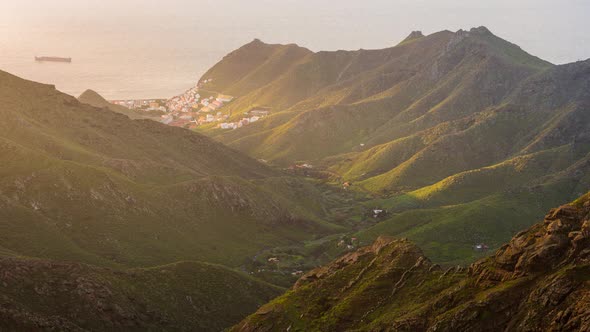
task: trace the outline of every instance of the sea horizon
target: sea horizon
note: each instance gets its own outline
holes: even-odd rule
[[[584,32],[537,19],[526,19],[534,7],[537,15],[566,17],[573,24],[588,25],[582,13],[589,6],[581,3],[556,11],[549,4],[527,1],[517,4],[501,2],[484,10],[499,14],[486,19],[469,14],[481,11],[485,4],[474,4],[468,7],[460,6],[452,0],[434,6],[444,18],[437,19],[429,14],[434,9],[422,4],[400,1],[394,6],[375,0],[361,4],[346,2],[336,9],[328,3],[314,4],[314,11],[309,12],[309,1],[270,3],[259,0],[264,6],[247,6],[227,0],[212,2],[203,0],[195,1],[171,0],[174,5],[164,6],[157,1],[124,1],[117,4],[93,1],[72,5],[70,1],[56,0],[43,11],[35,11],[36,2],[25,0],[18,3],[0,3],[0,70],[31,80],[54,85],[61,91],[76,96],[88,89],[95,90],[109,100],[167,98],[177,95],[192,87],[207,70],[230,52],[256,38],[268,43],[296,44],[314,51],[377,49],[394,46],[415,29],[427,34],[447,29],[455,31],[484,25],[497,35],[518,44],[526,51],[558,65],[585,59],[590,53],[590,39]],[[72,57],[72,63],[35,62],[34,56]],[[452,26],[448,24],[449,17],[454,17]],[[507,6],[512,9],[504,14]]]

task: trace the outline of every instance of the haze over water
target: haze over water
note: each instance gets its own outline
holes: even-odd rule
[[[530,53],[554,63],[564,63],[590,58],[590,23],[584,18],[590,10],[590,2],[582,0],[541,1],[387,0],[347,1],[325,0],[260,0],[240,1],[177,0],[157,1],[123,0],[83,0],[22,1],[0,0],[0,69],[28,79],[56,85],[59,90],[76,96],[89,87],[109,99],[170,97],[191,87],[206,70],[230,51],[256,38],[271,43],[296,43],[316,51],[322,50],[382,48],[395,45],[413,30],[421,30],[426,34],[446,29],[455,30],[484,25],[497,35],[517,44]],[[35,55],[73,57],[73,63],[35,63]]]

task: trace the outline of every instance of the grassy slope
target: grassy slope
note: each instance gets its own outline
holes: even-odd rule
[[[550,65],[527,54],[513,45],[503,41],[489,33],[474,31],[468,36],[444,32],[417,39],[389,49],[351,52],[320,52],[306,58],[306,62],[285,66],[283,74],[275,76],[275,80],[259,89],[265,94],[249,93],[240,98],[269,101],[265,104],[274,104],[277,113],[286,112],[281,121],[272,118],[239,130],[221,133],[219,139],[239,149],[269,160],[287,163],[294,160],[317,159],[354,150],[361,143],[374,144],[395,139],[480,110],[502,100],[522,79]],[[222,71],[223,61],[217,66],[217,72]],[[239,56],[239,49],[234,56]]]
[[[304,207],[292,212],[296,197],[312,198],[301,193],[285,197],[286,189],[279,186],[300,181],[296,179],[277,182],[278,191],[256,183],[266,178],[284,176],[263,165],[199,134],[145,120],[130,120],[126,117],[106,110],[84,105],[48,86],[22,80],[5,73],[0,73],[0,98],[2,102],[0,128],[0,156],[3,162],[0,181],[0,203],[2,207],[2,248],[29,256],[83,261],[94,264],[143,266],[170,263],[181,259],[208,261],[236,265],[266,246],[294,244],[315,235],[332,232],[339,228],[322,220],[325,215],[321,209],[309,210]],[[320,206],[327,201],[318,196],[313,199]],[[301,190],[305,190],[306,183],[300,183]]]
[[[556,330],[586,330],[589,326],[586,318],[590,282],[587,252],[588,241],[568,239],[569,231],[582,229],[590,207],[587,194],[570,205],[551,210],[544,221],[520,233],[493,255],[471,265],[469,269],[457,268],[442,269],[425,258],[420,249],[407,240],[396,240],[380,237],[369,247],[360,248],[327,265],[318,268],[303,276],[292,290],[267,304],[232,329],[239,332],[288,329],[292,331],[323,331],[342,330],[375,331],[424,331],[432,329],[447,331],[494,331],[510,329]],[[557,230],[555,225],[563,225],[565,219],[571,228]],[[560,246],[549,240],[558,237],[563,241]],[[563,317],[565,311],[572,313]]]
[[[440,261],[465,261],[477,256],[471,249],[475,242],[484,241],[497,245],[508,239],[514,230],[534,221],[546,208],[560,201],[571,199],[584,190],[581,178],[564,170],[578,167],[577,173],[587,169],[580,165],[589,151],[587,140],[588,62],[559,66],[554,66],[481,28],[453,33],[447,31],[409,40],[389,49],[351,52],[321,52],[305,57],[302,62],[291,62],[272,80],[267,78],[262,86],[239,97],[254,105],[258,100],[275,107],[275,115],[240,130],[209,133],[224,142],[251,155],[282,164],[303,160],[322,166],[341,176],[338,181],[352,181],[357,190],[367,191],[384,198],[369,202],[367,207],[380,206],[401,214],[367,232],[367,241],[381,233],[409,236],[407,228],[416,223],[407,213],[414,213],[427,225],[410,234],[423,245],[428,242],[429,255]],[[553,177],[569,184],[549,199],[531,189],[544,185]],[[516,206],[523,206],[520,214],[507,212],[503,218],[494,218],[483,213],[488,207],[500,211],[510,211]],[[468,223],[488,225],[471,235],[462,228]],[[302,80],[315,89],[297,88]],[[223,72],[223,62],[216,66],[216,72]],[[448,234],[443,240],[437,238],[437,232]],[[434,228],[436,217],[444,220]],[[443,254],[431,255],[446,246]],[[239,50],[233,54],[235,62],[240,56]]]
[[[471,249],[475,243],[486,242],[497,246],[508,238],[515,225],[525,226],[541,216],[544,210],[564,200],[570,200],[584,192],[590,185],[587,178],[589,149],[586,105],[590,97],[586,89],[588,78],[588,61],[559,67],[533,77],[520,87],[509,100],[514,106],[505,106],[506,110],[520,110],[504,112],[506,120],[496,117],[486,117],[480,126],[486,130],[479,130],[470,142],[493,141],[493,149],[501,145],[504,137],[509,137],[505,144],[513,151],[499,163],[471,169],[451,175],[437,182],[431,177],[441,170],[430,172],[400,173],[400,169],[407,165],[402,164],[384,175],[369,179],[359,183],[370,189],[397,188],[390,183],[409,183],[410,188],[387,199],[378,200],[370,204],[388,208],[393,212],[399,213],[389,220],[366,231],[365,238],[371,239],[380,234],[407,236],[421,244],[435,260],[452,262],[472,259],[478,254]],[[472,150],[480,145],[470,143],[454,155],[450,163],[448,159],[438,160],[439,165],[453,165],[459,157],[476,167],[481,154],[472,154]],[[428,155],[441,156],[450,148],[442,149],[440,145],[427,150]],[[467,134],[459,133],[452,136],[455,141]],[[436,170],[437,159],[431,159],[430,166]],[[508,129],[513,131],[499,135],[498,129]],[[423,164],[430,159],[424,157],[419,162]],[[494,151],[485,153],[484,157],[492,156]],[[467,132],[478,127],[472,125]],[[541,84],[546,88],[539,91]],[[388,180],[388,176],[398,176]]]
[[[312,181],[285,175],[199,134],[145,120],[131,120],[126,116],[81,103],[50,86],[29,82],[0,71],[0,161],[0,254],[3,273],[0,277],[0,329],[113,330],[189,330],[216,331],[229,326],[281,292],[280,288],[225,267],[193,261],[214,262],[236,267],[248,262],[263,249],[284,246],[302,246],[305,240],[343,231],[345,227],[325,221],[332,218],[332,208],[343,203]]]
[[[492,248],[497,248],[520,229],[528,227],[532,221],[540,218],[547,209],[560,203],[564,198],[571,199],[578,196],[590,187],[588,156],[584,157],[570,166],[567,161],[573,157],[564,157],[562,153],[571,154],[567,149],[557,149],[553,155],[546,152],[515,159],[488,169],[467,172],[444,180],[432,186],[390,198],[371,202],[370,206],[383,206],[395,213],[390,218],[357,234],[365,243],[385,234],[400,237],[407,237],[418,243],[434,261],[444,263],[464,263],[472,261],[483,253],[473,250],[474,244],[485,243]],[[548,169],[553,169],[553,175],[543,176]],[[560,161],[568,166],[559,165]],[[526,178],[534,178],[527,182]],[[518,181],[525,181],[524,185]]]
[[[218,331],[236,322],[265,302],[281,293],[283,290],[221,266],[195,262],[183,262],[146,269],[115,270],[78,264],[29,259],[0,259],[2,271],[9,271],[0,276],[0,290],[2,297],[0,308],[0,328],[15,330],[43,329],[68,330],[80,329],[97,331],[118,330],[171,330]]]

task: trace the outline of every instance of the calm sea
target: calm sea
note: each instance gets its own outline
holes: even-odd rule
[[[56,85],[62,91],[76,96],[89,87],[109,99],[142,98],[163,98],[173,96],[192,86],[203,73],[230,51],[256,38],[275,43],[296,43],[314,50],[381,48],[394,45],[413,30],[422,30],[426,33],[485,25],[498,35],[518,44],[531,53],[556,63],[562,63],[590,57],[589,22],[590,2],[571,0],[568,4],[548,1],[496,1],[468,2],[456,0],[417,1],[385,0],[350,1],[346,0],[249,0],[82,0],[0,0],[0,69],[28,79]],[[38,63],[33,60],[35,55],[73,57],[73,63]]]
[[[108,99],[143,98],[163,98],[175,95],[194,85],[201,75],[233,46],[239,45],[241,41],[220,43],[210,36],[201,32],[198,26],[173,21],[163,25],[156,20],[144,26],[142,22],[124,21],[108,26],[97,24],[101,28],[88,27],[85,22],[71,20],[64,24],[35,25],[26,27],[14,33],[11,40],[0,42],[0,69],[25,78],[45,83],[55,84],[61,91],[77,96],[87,88],[94,89]],[[70,57],[74,60],[70,63],[34,62],[34,55]]]

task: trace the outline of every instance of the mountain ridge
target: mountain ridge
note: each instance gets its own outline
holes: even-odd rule
[[[0,277],[1,302],[0,307],[0,327],[13,330],[46,330],[79,331],[124,329],[137,331],[149,329],[191,330],[204,331],[218,330],[234,323],[266,301],[279,294],[281,289],[222,266],[196,262],[182,262],[145,269],[116,270],[89,266],[85,264],[34,259],[0,258],[3,273]],[[235,296],[231,301],[227,301],[228,293]]]
[[[456,33],[450,33],[442,32],[433,34],[419,39],[420,43],[412,43],[412,45],[404,45],[382,50],[356,51],[320,52],[313,54],[314,59],[308,61],[314,61],[306,65],[297,65],[301,68],[291,73],[287,68],[285,75],[291,76],[281,76],[275,84],[271,86],[264,86],[263,90],[270,91],[276,88],[286,90],[288,85],[288,90],[293,90],[295,82],[291,83],[283,88],[281,88],[281,80],[289,79],[293,81],[300,71],[304,70],[305,66],[314,66],[320,70],[320,73],[332,71],[329,67],[334,67],[343,62],[337,59],[341,54],[344,59],[352,57],[351,62],[342,64],[343,68],[340,68],[327,75],[326,78],[332,77],[330,80],[337,78],[341,80],[350,75],[359,69],[352,69],[362,65],[362,72],[367,72],[364,76],[371,75],[376,75],[369,72],[372,70],[377,70],[376,73],[379,77],[364,79],[361,73],[358,83],[351,81],[346,85],[354,84],[352,88],[355,89],[346,91],[336,85],[331,89],[343,90],[339,93],[346,93],[351,101],[341,102],[346,100],[339,96],[333,96],[338,99],[332,101],[328,100],[322,101],[312,101],[313,97],[305,103],[314,103],[315,105],[306,106],[299,101],[294,104],[288,105],[285,111],[287,113],[291,112],[300,113],[303,111],[310,114],[301,114],[293,120],[282,126],[276,128],[283,127],[288,133],[289,127],[297,126],[300,127],[306,125],[303,118],[305,116],[309,117],[312,121],[322,123],[322,119],[312,114],[319,114],[324,113],[328,114],[333,107],[337,107],[344,108],[344,104],[355,110],[361,106],[354,104],[360,102],[370,96],[367,94],[372,94],[374,98],[378,98],[380,108],[387,108],[391,107],[383,102],[389,98],[377,97],[381,93],[385,93],[389,94],[395,91],[386,92],[385,87],[371,87],[371,85],[376,84],[382,85],[386,83],[385,78],[384,70],[390,70],[385,66],[391,66],[379,59],[380,56],[386,59],[390,58],[396,61],[395,66],[405,66],[398,68],[391,68],[398,72],[387,74],[393,79],[392,83],[400,82],[393,87],[396,89],[402,88],[407,91],[402,95],[410,95],[412,92],[408,89],[416,89],[410,86],[404,87],[399,84],[417,74],[408,71],[407,65],[401,61],[409,62],[400,56],[412,49],[417,49],[419,44],[425,46],[420,49],[421,58],[416,57],[408,58],[412,61],[421,61],[418,59],[426,59],[435,57],[438,53],[442,52],[443,60],[436,61],[449,61],[452,59],[444,60],[444,57],[449,57],[445,53],[454,52],[458,54],[457,56],[467,56],[472,58],[477,55],[477,52],[481,52],[482,47],[487,49],[487,52],[497,53],[496,48],[501,47],[505,47],[514,51],[505,52],[513,57],[522,57],[521,50],[514,45],[506,42],[499,42],[497,37],[479,32],[473,33],[460,31]],[[264,122],[249,127],[243,130],[226,133],[230,136],[226,138],[223,131],[218,133],[222,135],[217,136],[223,141],[240,149],[246,144],[250,146],[257,146],[248,139],[247,133],[251,132],[256,132],[260,127],[264,126]],[[452,70],[453,75],[457,75],[457,68],[453,68],[457,64],[450,63],[444,65],[440,64],[436,65],[427,75],[436,79],[445,72]],[[284,147],[276,142],[277,138],[286,133],[280,133],[277,128],[275,133],[270,133],[276,137],[272,138],[272,136],[263,143],[267,148],[275,146],[278,149],[284,150]],[[312,155],[307,154],[295,155],[294,159],[312,159],[321,158],[323,153],[325,158],[327,153],[323,152],[322,154]],[[325,99],[333,97],[326,97],[335,93],[328,90],[324,91],[321,87],[314,87],[312,91],[316,92]],[[251,96],[241,97],[247,99],[243,102],[251,103],[256,101],[249,98],[255,98],[259,100],[267,100],[267,97],[260,96],[259,93],[255,93]],[[373,111],[371,116],[375,118],[376,123],[371,125],[374,131],[376,125],[385,120],[386,113],[383,114],[383,119],[379,118],[378,112]],[[248,152],[253,152],[258,156],[263,157],[268,160],[273,160],[272,156],[262,150],[258,151],[247,151]],[[531,57],[528,61],[535,66],[545,66],[549,64]],[[464,45],[469,44],[475,54],[460,55],[466,51],[460,49]],[[246,137],[241,137],[236,141],[241,143],[238,145],[234,144],[231,137],[237,135],[241,132],[246,133]],[[265,106],[278,107],[280,112],[283,104],[279,99],[278,104],[274,102]],[[331,57],[329,64],[322,62],[322,58]],[[308,80],[312,87],[316,79],[311,76]],[[254,140],[259,140],[261,133],[257,133],[256,135],[252,136]],[[399,98],[393,100],[397,103],[402,102],[409,103]],[[214,76],[214,72],[206,74],[202,77]],[[396,96],[402,96],[401,92],[396,92]],[[320,103],[326,103],[327,107],[322,107]],[[341,114],[346,114],[345,110],[339,110]],[[326,142],[319,147],[325,149]],[[219,67],[223,66],[223,61],[216,66]],[[524,68],[530,65],[525,63],[523,70],[529,70]],[[339,121],[347,121],[340,116]],[[341,137],[346,137],[347,133],[342,133]],[[396,78],[392,75],[398,75],[400,78]],[[328,84],[333,84],[334,82],[327,81]],[[241,107],[238,102],[235,107]],[[433,43],[440,43],[433,47]],[[498,58],[499,63],[504,60]],[[216,87],[216,89],[223,89],[223,87]],[[312,135],[306,131],[305,135]],[[447,69],[443,66],[451,66]],[[359,83],[359,87],[353,87]],[[364,111],[368,117],[368,111]],[[335,130],[335,128],[328,128],[331,130]],[[280,95],[285,94],[284,90]],[[367,102],[367,107],[371,106]],[[294,137],[289,137],[290,141]],[[430,50],[431,55],[427,54]],[[266,121],[272,121],[270,118]],[[370,127],[364,130],[370,130]],[[424,78],[427,77],[425,72]],[[402,81],[398,82],[401,77]],[[514,71],[513,67],[510,71]],[[357,114],[362,110],[358,110]],[[370,102],[375,104],[375,101]],[[327,140],[328,144],[331,141]],[[424,66],[422,63],[420,66]],[[350,80],[350,78],[345,79]],[[369,82],[374,81],[374,83]],[[375,91],[369,92],[371,90]],[[358,94],[358,96],[353,95]]]
[[[497,245],[509,239],[512,224],[523,227],[520,221],[532,222],[542,216],[544,210],[580,195],[588,179],[584,177],[590,130],[587,126],[590,76],[586,61],[563,65],[554,65],[526,52],[518,46],[495,35],[484,26],[467,30],[437,32],[399,45],[379,50],[319,52],[308,55],[302,63],[289,63],[282,72],[260,87],[236,98],[227,108],[237,117],[254,107],[268,106],[272,115],[236,131],[205,128],[202,132],[249,155],[283,167],[305,162],[330,175],[330,181],[335,185],[351,184],[350,190],[372,195],[375,199],[365,204],[367,208],[382,207],[391,212],[386,220],[358,235],[370,242],[380,234],[400,236],[400,219],[408,212],[420,217],[415,223],[418,230],[408,236],[436,260],[451,246],[456,256],[443,255],[446,262],[463,262],[474,259],[473,244],[481,240]],[[515,205],[527,205],[526,215],[517,212],[502,222],[485,216],[487,210],[504,211],[513,209]],[[478,222],[491,233],[487,235],[462,231],[460,226]],[[459,205],[471,213],[452,216],[445,204]],[[202,78],[214,78],[216,72],[223,72],[223,61]],[[442,213],[448,228],[455,232],[443,232],[443,222],[436,222]],[[444,241],[432,229],[449,236]],[[217,87],[223,93],[223,85]]]
[[[287,328],[292,331],[321,331],[338,330],[381,331],[471,331],[526,330],[584,331],[590,328],[590,281],[588,277],[590,269],[590,193],[571,203],[549,211],[543,221],[518,234],[494,254],[473,264],[467,269],[457,266],[443,269],[426,258],[420,249],[406,239],[379,238],[371,245],[350,253],[301,277],[293,289],[261,308],[232,329],[232,331],[263,331]]]

